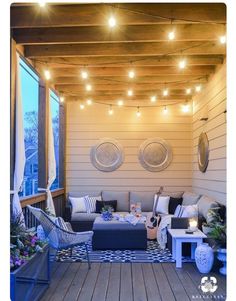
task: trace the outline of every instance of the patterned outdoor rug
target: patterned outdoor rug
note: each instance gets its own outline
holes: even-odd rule
[[[169,250],[167,249],[162,250],[158,245],[157,241],[148,241],[148,246],[146,250],[95,250],[97,251],[92,250],[91,244],[88,245],[90,260],[92,262],[114,262],[118,263],[131,262],[159,263],[170,262],[174,262],[171,254]],[[74,247],[72,256],[70,256],[70,250],[66,250],[58,251],[56,261],[61,262],[87,262],[85,248],[84,246],[82,247]],[[183,262],[191,262],[191,259],[187,258],[183,258]]]

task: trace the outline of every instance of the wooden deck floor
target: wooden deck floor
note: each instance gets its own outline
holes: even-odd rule
[[[144,263],[92,263],[92,268],[88,272],[87,263],[55,263],[52,270],[52,280],[49,288],[41,300],[44,301],[100,301],[178,301],[203,300],[203,293],[199,287],[202,276],[196,269],[194,264],[185,263],[182,269],[176,269],[173,263],[154,264]],[[218,288],[214,295],[221,296],[216,300],[225,300],[226,288],[225,277],[212,273],[208,276],[216,276],[218,283]]]

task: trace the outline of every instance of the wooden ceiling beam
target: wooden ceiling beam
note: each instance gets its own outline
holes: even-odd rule
[[[70,27],[30,28],[13,29],[13,39],[19,44],[28,45],[37,44],[52,44],[81,43],[130,42],[159,42],[168,40],[168,33],[174,29],[176,34],[175,41],[218,41],[220,36],[225,35],[225,30],[224,26],[217,24],[177,24],[173,26],[164,24],[163,25],[157,24],[159,25],[137,25],[121,26],[111,31],[111,29],[106,26]]]
[[[211,22],[224,23],[226,18],[226,5],[222,3],[123,3],[113,4],[109,3],[105,4],[91,4],[63,5],[47,4],[46,7],[42,8],[37,3],[34,5],[22,6],[12,5],[11,10],[11,27],[14,28],[29,27],[29,28],[38,27],[87,26],[107,25],[107,21],[111,14],[116,17],[118,24],[122,25],[147,24],[170,24],[170,20],[164,18],[172,18],[175,23],[194,23],[194,21]]]
[[[223,45],[218,42],[181,42],[173,41],[171,42],[145,42],[141,43],[137,42],[129,43],[119,43],[79,44],[70,44],[48,45],[29,45],[25,46],[25,56],[29,58],[43,57],[47,56],[52,57],[66,57],[81,56],[87,57],[112,56],[155,56],[159,55],[162,56],[167,54],[184,55],[207,55],[211,54],[216,55],[225,55],[225,45]]]
[[[147,76],[170,75],[176,75],[181,77],[181,75],[200,76],[204,76],[213,73],[215,70],[215,66],[187,66],[184,70],[180,70],[176,63],[176,66],[163,66],[155,67],[151,66],[145,67],[137,67],[134,69],[132,66],[128,67],[90,67],[86,69],[90,76],[98,77],[102,77],[107,76],[112,77],[123,76],[123,79],[131,83],[136,81],[134,80],[140,76]],[[80,68],[56,68],[51,70],[52,77],[67,77],[78,76],[80,79]],[[129,80],[128,73],[130,69],[135,70],[135,78]]]
[[[194,83],[199,83],[199,82],[203,83],[207,82],[207,77],[202,77],[200,78],[193,75],[173,75],[163,76],[159,75],[161,76],[140,76],[135,79],[135,83],[158,83],[173,82],[171,86],[180,84],[181,81],[186,81]],[[117,84],[121,83],[127,85],[129,85],[127,81],[125,81],[125,78],[121,76],[116,76],[112,77],[90,77],[91,82],[94,84],[108,84],[117,83]],[[56,84],[82,84],[83,80],[78,76],[56,77],[54,75],[53,79],[53,83]],[[132,83],[129,84],[132,86]]]

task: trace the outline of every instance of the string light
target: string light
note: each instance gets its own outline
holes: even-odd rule
[[[92,100],[91,99],[87,99],[86,103],[88,104],[86,105],[92,105]]]
[[[82,79],[87,79],[88,77],[88,72],[84,70],[83,71],[82,69],[81,74]]]
[[[123,106],[123,100],[120,100],[117,102],[118,106],[121,106],[119,107]]]
[[[179,67],[180,69],[184,69],[186,66],[186,60],[182,59],[184,60],[181,60],[179,63]]]
[[[137,109],[136,116],[139,117],[141,116],[141,113],[138,106]]]
[[[133,90],[131,89],[130,88],[127,92],[128,97],[129,96],[133,96]]]
[[[220,36],[220,38],[219,39],[221,44],[225,44],[226,42],[226,36]]]
[[[64,101],[64,97],[62,95],[60,98],[60,102],[63,103]]]
[[[133,79],[135,77],[135,73],[134,70],[130,70],[128,74],[129,78]]]
[[[50,71],[47,69],[44,71],[44,73],[46,80],[49,80],[51,77]]]
[[[80,108],[82,111],[85,107],[84,104],[80,104]]]
[[[163,96],[166,96],[164,97],[168,96],[169,92],[168,89],[164,89],[163,92]]]
[[[201,90],[201,85],[197,85],[195,88],[195,91],[199,93]]]
[[[110,105],[108,112],[109,115],[113,115],[114,112],[112,108],[112,105]]]
[[[192,89],[191,88],[187,88],[186,90],[186,94],[189,94],[187,95],[191,94]]]
[[[116,19],[112,16],[111,16],[108,21],[109,28],[110,27],[112,28],[116,26]]]
[[[150,99],[152,103],[156,102],[156,96],[154,95],[150,97]]]
[[[183,105],[182,110],[185,114],[186,113],[189,112],[189,108],[190,110],[188,102],[187,102]]]
[[[86,90],[87,91],[91,91],[92,89],[92,88],[91,84],[86,84],[86,88],[85,86]]]
[[[45,7],[46,6],[46,2],[42,0],[38,1],[39,6],[41,7]]]
[[[165,114],[169,113],[168,112],[167,107],[165,105],[163,112]]]

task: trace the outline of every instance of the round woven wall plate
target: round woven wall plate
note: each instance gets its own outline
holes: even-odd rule
[[[147,170],[153,172],[157,172],[163,170],[169,165],[172,160],[172,151],[171,147],[168,142],[160,138],[151,138],[153,139],[148,139],[142,143],[139,149],[139,160],[142,166]]]
[[[204,173],[207,169],[208,164],[209,160],[209,144],[207,134],[204,132],[202,132],[199,137],[198,144],[198,162],[199,170]]]
[[[124,154],[122,146],[114,139],[110,138],[102,138],[96,145],[92,146],[91,150],[90,155],[91,162],[95,168],[101,171],[110,172],[115,170],[119,168],[122,164],[124,160]]]

